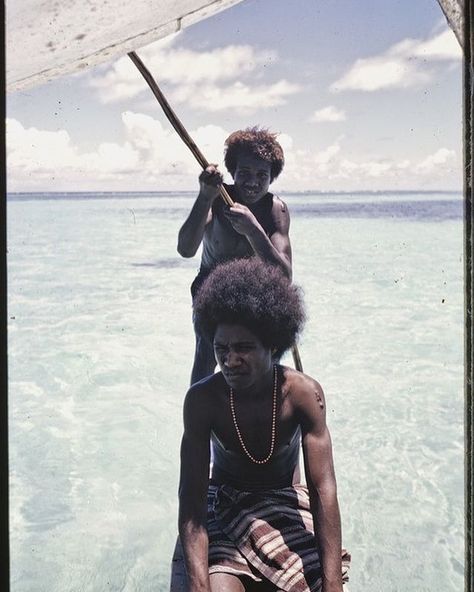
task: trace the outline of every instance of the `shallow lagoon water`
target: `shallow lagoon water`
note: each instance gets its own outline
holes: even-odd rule
[[[182,403],[189,379],[193,347],[189,287],[198,267],[198,258],[183,260],[176,253],[176,234],[192,203],[191,194],[13,195],[8,198],[10,440],[12,592],[167,591],[169,583],[169,564],[176,536],[178,462]],[[345,545],[353,555],[350,592],[461,590],[463,585],[463,356],[462,207],[460,195],[330,195],[302,194],[283,196],[290,208],[295,281],[304,287],[309,319],[299,347],[305,369],[322,383],[328,402],[328,420],[333,440]]]

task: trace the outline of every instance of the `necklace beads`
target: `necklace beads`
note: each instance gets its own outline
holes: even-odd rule
[[[272,412],[271,441],[270,450],[267,456],[263,459],[256,459],[248,450],[243,440],[237,421],[234,402],[234,396],[233,389],[230,387],[230,408],[233,421],[237,436],[244,452],[250,460],[256,464],[266,464],[270,459],[274,451],[276,436],[276,421],[277,399],[277,366],[274,364],[273,401]]]

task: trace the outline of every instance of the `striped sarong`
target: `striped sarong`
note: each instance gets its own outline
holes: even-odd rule
[[[210,485],[208,495],[209,574],[221,572],[250,577],[256,581],[269,580],[277,589],[287,592],[320,592],[322,587],[321,567],[315,539],[308,490],[303,484],[281,489],[249,492],[237,490],[227,485],[218,486]],[[343,571],[343,582],[347,581],[350,555],[342,549]]]

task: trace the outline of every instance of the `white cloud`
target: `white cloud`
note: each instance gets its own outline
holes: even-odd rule
[[[13,119],[7,119],[7,145],[8,155],[7,164],[9,172],[15,178],[19,180],[23,176],[27,178],[32,175],[38,175],[40,179],[56,178],[58,176],[80,176],[85,173],[105,178],[110,175],[124,174],[137,169],[139,161],[139,154],[137,150],[130,142],[126,142],[122,145],[106,142],[100,144],[94,152],[80,152],[74,144],[66,130],[51,131],[34,128],[24,128],[21,123]]]
[[[155,76],[157,83],[167,85],[167,92],[174,102],[185,103],[199,109],[213,112],[225,109],[237,109],[245,114],[259,109],[285,104],[286,97],[299,91],[301,87],[283,79],[275,83],[255,85],[255,80],[260,80],[262,67],[266,64],[276,60],[277,56],[274,52],[263,50],[258,51],[248,45],[233,45],[200,52],[172,46],[177,36],[169,43],[157,42],[138,52],[149,70]],[[99,99],[104,103],[116,102],[129,99],[150,91],[141,75],[128,57],[122,57],[107,69],[99,68],[89,78],[89,85],[97,91]],[[242,81],[247,78],[252,78],[252,83]]]
[[[286,97],[297,92],[300,87],[284,80],[267,86],[261,85],[252,87],[237,81],[231,85],[224,88],[213,85],[203,85],[198,88],[190,86],[182,86],[172,93],[173,101],[186,104],[199,109],[214,112],[225,110],[233,110],[242,114],[252,113],[261,108],[267,108],[281,105],[286,103]]]
[[[91,151],[85,151],[76,146],[66,130],[50,131],[24,127],[18,120],[7,119],[8,191],[41,190],[117,190],[179,189],[197,187],[197,178],[200,168],[192,155],[173,130],[164,129],[160,122],[144,114],[129,112],[123,112],[122,122],[125,139],[124,143],[103,142]],[[218,163],[222,162],[223,144],[229,132],[217,126],[204,126],[191,131],[192,136],[210,160]]]
[[[449,168],[450,164],[454,163],[456,156],[455,150],[450,150],[446,148],[440,148],[433,154],[426,157],[420,162],[417,165],[416,170],[423,174],[432,174],[444,169]]]
[[[84,169],[97,172],[98,167],[101,174],[106,174],[129,173],[136,170],[139,165],[139,153],[137,149],[128,142],[121,145],[115,143],[105,142],[99,145],[96,152],[78,155],[78,161]]]
[[[315,154],[313,158],[314,163],[320,167],[320,170],[326,170],[329,163],[334,160],[337,154],[340,152],[341,148],[339,143],[336,143],[329,146],[325,149]]]
[[[455,151],[445,148],[440,148],[433,153],[414,160],[389,156],[375,157],[362,156],[358,158],[350,157],[344,146],[344,136],[315,153],[298,147],[285,149],[286,166],[283,173],[275,185],[275,189],[292,191],[309,189],[330,190],[434,189],[451,188],[459,190],[462,184],[462,163]]]
[[[405,55],[410,52],[417,57],[424,58],[428,60],[451,61],[458,61],[462,59],[462,52],[459,44],[454,34],[449,28],[444,31],[425,41],[414,40],[411,46],[401,50],[403,55]]]
[[[340,165],[339,174],[344,177],[346,173],[352,175],[356,174],[367,179],[379,178],[379,177],[387,175],[396,165],[395,163],[380,161],[357,162],[353,162],[349,160],[341,160]]]
[[[324,108],[314,111],[309,120],[311,122],[319,123],[326,122],[331,122],[346,121],[346,115],[344,110],[338,109],[335,106],[331,105]]]
[[[384,56],[357,60],[349,72],[341,79],[332,84],[330,89],[335,92],[346,90],[358,90],[370,92],[388,88],[406,88],[428,82],[430,78],[430,74],[424,71],[420,71],[415,63],[411,62],[402,58]]]
[[[51,131],[24,127],[18,120],[7,119],[8,191],[115,190],[185,190],[197,189],[200,169],[188,149],[173,131],[148,115],[127,111],[122,114],[123,142],[102,142],[89,151],[78,147],[66,130]],[[341,136],[316,152],[297,144],[289,134],[281,134],[278,138],[285,152],[285,168],[274,189],[306,190],[310,189],[335,190],[418,188],[422,189],[460,187],[462,178],[462,163],[453,149],[442,147],[415,160],[390,157],[351,156]],[[209,125],[189,131],[210,162],[217,162],[229,182],[230,178],[223,165],[223,145],[229,131],[219,126]]]
[[[67,167],[74,162],[77,156],[69,135],[65,129],[54,132],[42,130],[33,127],[28,129],[24,128],[21,123],[13,119],[6,119],[6,125],[8,156],[7,165],[27,169],[32,173],[57,167]]]
[[[210,124],[211,125],[201,126],[195,130],[192,135],[196,143],[211,162],[216,163],[221,160],[223,161],[223,153],[224,143],[230,133],[219,126]]]
[[[444,63],[459,62],[462,58],[462,53],[452,30],[446,30],[426,40],[406,39],[394,45],[381,55],[367,58],[358,59],[342,77],[331,85],[330,90],[336,92],[347,90],[357,90],[371,92],[388,88],[407,88],[425,84],[432,80],[440,66]]]

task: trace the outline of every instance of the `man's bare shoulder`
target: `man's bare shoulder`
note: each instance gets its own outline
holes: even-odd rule
[[[325,406],[325,402],[324,393],[322,388],[318,381],[304,373],[288,367],[284,367],[284,389],[295,408],[301,411],[314,411],[318,409],[323,410]]]
[[[216,399],[221,389],[221,384],[223,381],[222,373],[218,372],[195,383],[188,389],[184,402],[183,411],[185,426],[190,426],[200,424],[203,426],[212,424],[216,407]]]
[[[186,395],[186,399],[190,399],[193,400],[200,397],[210,397],[218,391],[223,381],[223,377],[221,372],[218,372],[206,377],[195,383],[191,385]]]

